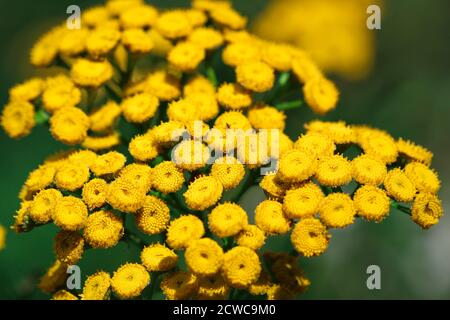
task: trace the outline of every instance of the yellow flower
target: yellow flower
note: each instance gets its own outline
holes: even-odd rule
[[[176,166],[182,169],[190,171],[194,171],[204,167],[207,163],[210,158],[210,152],[209,148],[200,141],[194,140],[184,140],[175,147],[172,152],[172,160]]]
[[[276,201],[270,200],[265,200],[258,205],[255,210],[255,224],[262,230],[267,234],[285,234],[290,230],[291,224],[289,220],[285,215],[282,209],[282,204]]]
[[[31,131],[35,124],[34,116],[35,116],[34,106],[28,102],[19,100],[10,102],[4,107],[1,117],[0,123],[5,132],[9,137],[14,138],[20,138],[28,135]]]
[[[128,29],[123,32],[121,41],[122,43],[128,51],[134,54],[144,54],[148,53],[152,50],[154,45],[151,36],[146,32],[141,29],[135,28],[137,29]]]
[[[238,41],[227,45],[223,51],[222,55],[222,59],[225,64],[233,67],[237,67],[240,65],[254,62],[259,61],[261,56],[260,49],[254,41]]]
[[[87,136],[87,132],[90,126],[90,122],[89,118],[81,109],[74,107],[64,107],[57,110],[50,119],[50,129],[52,134],[55,139],[69,145],[73,145],[78,144],[84,141]]]
[[[230,7],[216,7],[210,11],[210,15],[213,20],[220,25],[226,27],[236,30],[245,28],[247,22],[247,18],[241,15],[236,11]]]
[[[0,251],[4,249],[5,248],[6,236],[7,232],[5,228],[1,224],[0,226]]]
[[[110,149],[120,144],[120,138],[119,133],[115,132],[113,132],[109,134],[104,136],[87,136],[81,145],[83,147],[90,150],[97,151],[102,151]]]
[[[206,123],[200,120],[192,120],[194,121],[189,121],[185,126],[185,131],[190,135],[191,139],[197,140],[201,140],[206,137],[209,133],[211,129],[209,125]],[[186,134],[184,131],[182,135],[181,133],[180,136]]]
[[[176,253],[172,250],[168,248],[164,245],[158,243],[154,243],[149,246],[144,248],[141,253],[140,257],[141,257],[142,264],[146,267],[149,272],[166,272],[176,267],[178,261],[178,257]]]
[[[68,276],[67,269],[68,266],[58,260],[56,260],[40,280],[38,286],[44,293],[52,293],[58,288],[64,285]]]
[[[122,101],[121,107],[123,114],[125,118],[128,122],[137,123],[142,123],[147,121],[154,116],[156,112],[159,105],[159,101],[157,97],[147,93],[142,93],[126,99]]]
[[[265,92],[269,90],[273,87],[275,79],[274,71],[271,67],[266,64],[262,62],[255,61],[255,62],[244,63],[237,66],[236,70],[236,74],[237,82],[241,84],[244,87],[255,92],[260,93]]]
[[[238,111],[230,111],[222,113],[215,121],[214,124],[214,128],[219,129],[224,135],[228,129],[237,129],[248,130],[252,128],[250,123],[247,117]]]
[[[224,190],[229,190],[234,188],[238,186],[243,179],[245,175],[245,169],[243,165],[239,160],[234,157],[226,156],[217,159],[211,167],[211,172],[210,174],[222,183]]]
[[[108,192],[107,197],[107,202],[114,208],[123,212],[130,213],[134,213],[142,207],[145,198],[146,192],[144,188],[139,184],[135,181],[129,179],[123,178],[119,178],[110,183]]]
[[[160,146],[169,147],[173,146],[177,142],[178,142],[186,130],[184,124],[178,121],[174,121],[170,120],[171,121],[163,122],[157,126],[156,126],[151,129],[151,134],[154,138],[155,142]]]
[[[272,284],[269,274],[265,271],[263,269],[257,281],[253,283],[247,288],[248,292],[252,295],[257,295],[255,296],[263,295],[267,294],[270,288],[272,287],[273,283]]]
[[[264,191],[267,196],[276,199],[281,200],[284,196],[286,192],[286,186],[276,179],[276,174],[274,173],[270,173],[266,175],[265,175],[261,181],[259,185]]]
[[[214,177],[210,176],[203,176],[196,179],[190,183],[187,190],[183,195],[185,200],[188,207],[194,210],[204,210],[216,204],[220,199],[222,197],[223,187],[219,180]]]
[[[413,183],[401,169],[396,168],[389,171],[384,181],[384,186],[388,195],[400,202],[412,202],[416,194],[416,189]]]
[[[205,25],[208,20],[208,18],[206,14],[203,11],[195,9],[187,9],[186,8],[185,13],[188,19],[193,27],[200,27]]]
[[[208,224],[211,231],[218,237],[223,238],[237,235],[243,228],[247,226],[248,222],[247,214],[242,207],[234,203],[226,203],[218,205],[214,208],[208,216]]]
[[[200,120],[207,121],[211,120],[217,116],[219,112],[219,107],[218,103],[214,94],[200,93],[192,93],[188,96],[186,98],[187,101],[194,105],[197,110],[197,118],[191,120]]]
[[[355,207],[357,210],[357,214],[370,221],[380,222],[382,220],[389,214],[390,208],[390,201],[384,190],[378,188],[373,186],[368,185],[362,187],[357,190],[353,198]]]
[[[70,154],[67,158],[67,160],[71,163],[73,163],[79,165],[84,165],[88,167],[92,166],[93,162],[94,163],[98,156],[95,152],[88,150],[80,150]]]
[[[28,80],[11,88],[9,91],[9,95],[10,101],[32,101],[40,96],[45,87],[45,82],[40,78],[32,78]]]
[[[178,272],[169,273],[165,274],[162,281],[160,286],[163,293],[168,300],[185,300],[191,298],[196,292],[198,288],[198,284],[196,276],[189,272],[177,271]]]
[[[404,170],[405,170],[406,175],[413,183],[419,192],[423,192],[436,194],[440,188],[440,181],[436,172],[425,165],[419,162],[412,162],[407,164]]]
[[[124,166],[126,161],[126,157],[122,154],[116,151],[112,151],[97,157],[93,164],[92,163],[91,169],[94,174],[98,176],[113,174],[121,170]]]
[[[441,202],[437,196],[429,193],[419,193],[416,197],[412,206],[412,220],[424,229],[427,229],[434,225],[438,223],[440,218],[443,214],[443,211]]]
[[[229,1],[225,0],[193,0],[192,3],[192,7],[199,10],[209,11],[220,8],[225,9],[225,8],[229,8],[231,7],[231,3]]]
[[[111,16],[117,16],[121,14],[123,12],[134,7],[137,7],[142,5],[145,3],[144,0],[108,0],[106,3],[106,8],[110,13]]]
[[[122,12],[119,17],[121,24],[124,29],[139,28],[148,28],[152,26],[156,23],[158,16],[158,12],[153,6],[145,5],[140,5],[138,6],[134,6]]]
[[[353,202],[349,195],[342,193],[332,193],[325,198],[321,202],[319,211],[320,217],[321,222],[326,226],[330,228],[343,228],[353,223],[356,212]]]
[[[369,133],[360,141],[360,145],[366,154],[370,155],[374,157],[387,164],[390,164],[395,162],[398,156],[398,149],[395,140],[391,137],[387,135],[373,132],[374,133]]]
[[[214,29],[207,27],[202,28],[198,28],[193,31],[187,39],[191,43],[195,44],[200,47],[206,50],[210,50],[218,48],[222,45],[224,40],[222,34]]]
[[[84,252],[84,239],[79,233],[71,231],[59,231],[55,238],[54,246],[55,253],[58,260],[68,265],[73,265],[77,263],[81,258]]]
[[[72,30],[68,29],[63,33],[58,44],[58,49],[62,54],[70,57],[79,55],[83,53],[86,49],[86,40],[89,35],[89,30],[84,28],[80,29],[76,29]]]
[[[314,132],[321,133],[327,136],[331,139],[337,144],[345,144],[352,143],[356,141],[356,134],[352,127],[348,126],[345,122],[341,121],[337,122],[325,122],[316,120],[305,124],[305,128],[307,129],[307,133]]]
[[[47,67],[51,65],[54,61],[58,54],[58,46],[59,40],[66,31],[65,27],[57,26],[42,36],[34,45],[31,50],[30,57],[30,61],[33,66],[38,67]]]
[[[372,185],[376,186],[382,184],[385,178],[387,173],[387,169],[385,164],[376,158],[369,155],[364,154],[353,159],[351,163],[352,167],[352,176],[358,183]]]
[[[55,175],[55,183],[58,188],[70,191],[75,191],[81,188],[89,179],[90,174],[89,169],[86,165],[80,164],[81,165],[71,163],[67,163],[60,167],[57,171]]]
[[[292,60],[291,47],[285,44],[273,43],[268,42],[263,45],[262,56],[262,60],[277,71],[290,71],[292,64]]]
[[[407,140],[400,139],[397,141],[397,145],[399,153],[405,156],[409,159],[419,162],[423,163],[428,166],[431,164],[433,156],[432,152],[423,147],[412,142]]]
[[[234,83],[223,83],[219,88],[217,94],[217,99],[220,105],[226,109],[237,110],[243,109],[249,107],[252,103],[252,98],[250,92],[238,84]]]
[[[59,190],[55,189],[47,189],[41,191],[34,197],[29,209],[29,215],[33,221],[39,224],[44,224],[50,222],[54,213],[57,202],[62,198],[62,194]]]
[[[264,233],[258,226],[254,225],[247,225],[242,229],[240,233],[236,235],[236,241],[238,245],[249,248],[253,250],[258,250],[264,245],[266,237]]]
[[[309,153],[299,150],[294,149],[287,152],[280,157],[279,164],[279,169],[276,176],[280,181],[290,183],[296,182],[300,182],[304,181],[308,179],[316,173],[317,165],[317,160]]]
[[[56,173],[56,169],[50,165],[42,165],[37,169],[31,172],[26,180],[25,185],[31,193],[45,188],[50,185],[53,181],[55,173]]]
[[[288,217],[294,219],[300,219],[310,217],[315,215],[318,211],[320,203],[324,199],[324,195],[320,187],[313,182],[308,182],[297,188],[291,189],[287,191],[284,197],[283,202],[283,210]]]
[[[186,249],[185,254],[185,261],[191,272],[197,275],[204,276],[210,276],[216,274],[220,269],[222,265],[223,261],[223,256],[224,254],[222,248],[214,240],[207,238],[203,238],[198,240],[193,241]]]
[[[179,80],[173,76],[169,74],[164,70],[160,70],[162,71],[157,71],[149,75],[146,79],[144,83],[144,91],[154,95],[163,101],[169,101],[173,100],[177,98],[181,95],[180,86]]]
[[[54,209],[53,220],[56,225],[63,230],[72,231],[76,231],[82,229],[84,226],[88,216],[88,211],[86,205],[79,199],[75,197],[71,196],[59,198]]]
[[[137,211],[136,216],[136,224],[140,230],[149,235],[158,234],[166,230],[168,225],[170,221],[170,211],[169,207],[165,203],[165,202],[158,198],[153,196],[146,196],[142,204],[142,207]]]
[[[74,82],[78,85],[84,87],[99,87],[105,83],[112,78],[113,74],[113,70],[111,65],[107,60],[96,62],[98,61],[91,61],[87,59],[81,58],[76,60],[72,67],[71,72],[71,77]]]
[[[87,218],[85,227],[83,233],[84,238],[89,245],[94,248],[102,248],[104,249],[114,247],[119,241],[122,237],[124,233],[124,227],[122,219],[113,213],[109,211],[102,210],[96,212],[92,214]]]
[[[106,197],[108,189],[108,185],[106,181],[102,179],[96,178],[86,183],[83,187],[82,192],[82,197],[84,201],[90,210],[102,207],[106,201]]]
[[[145,191],[147,192],[151,189],[152,185],[153,177],[153,169],[149,166],[145,164],[134,163],[124,167],[119,174],[119,178],[126,179],[133,181],[140,184]]]
[[[319,78],[323,78],[323,74],[317,65],[305,54],[301,54],[292,59],[292,70],[294,75],[303,83],[307,83],[315,79]]]
[[[295,143],[294,148],[313,154],[318,158],[333,156],[336,147],[332,139],[327,136],[320,133],[314,132],[303,134],[303,135],[299,137]]]
[[[328,247],[329,240],[331,236],[328,232],[326,227],[318,219],[312,218],[308,218],[299,221],[295,226],[292,232],[291,237],[291,241],[296,251],[306,257],[309,257],[321,255]]]
[[[140,295],[145,288],[149,285],[150,281],[150,275],[142,265],[134,263],[127,263],[115,271],[111,280],[111,286],[114,293],[121,299],[128,299],[136,297]]]
[[[164,161],[153,168],[152,173],[152,186],[157,190],[164,193],[169,193],[176,192],[181,189],[184,182],[184,176],[182,171],[176,167],[174,163],[170,161]]]
[[[194,215],[185,215],[173,220],[172,220],[168,228],[167,233],[167,237],[166,241],[169,246],[174,249],[180,249],[185,248],[194,240],[202,238],[205,232],[205,230],[202,221]]]
[[[250,109],[248,113],[248,118],[253,128],[258,129],[278,129],[282,131],[284,130],[285,126],[286,115],[281,111],[273,107],[267,106],[258,106],[258,107]]]
[[[121,34],[118,30],[101,26],[92,31],[88,36],[86,40],[86,46],[87,50],[92,57],[97,58],[105,56],[109,54],[116,46],[120,40]],[[93,86],[98,86],[97,84]]]
[[[170,121],[177,121],[185,124],[191,121],[199,119],[199,113],[194,104],[190,100],[186,99],[181,99],[170,103],[167,109],[167,115]]]
[[[200,93],[212,96],[210,95],[215,95],[216,90],[213,84],[205,77],[201,75],[196,75],[196,76],[192,78],[187,82],[183,88],[183,93],[185,97],[187,97],[193,94],[194,94]]]
[[[129,151],[135,160],[146,162],[157,157],[159,152],[156,145],[156,142],[153,136],[149,134],[143,135],[138,135],[134,137],[131,141],[129,145]]]
[[[161,14],[158,19],[155,26],[156,30],[165,37],[170,39],[174,39],[183,37],[187,36],[192,32],[193,28],[189,17],[184,10],[170,10],[172,11],[167,11]]]
[[[65,290],[60,290],[53,294],[52,299],[53,300],[78,300],[78,298],[76,296],[69,292]]]
[[[239,288],[245,288],[257,281],[262,269],[258,255],[252,250],[246,247],[238,246],[226,252],[224,256],[224,260],[222,268],[222,272],[225,279],[232,287]]]
[[[212,276],[206,277],[202,277],[198,279],[198,290],[196,299],[201,300],[223,300],[227,298],[229,291],[229,287],[225,280],[221,274],[217,274]]]
[[[306,102],[310,106],[313,111],[319,114],[324,114],[332,110],[336,107],[338,100],[339,96],[339,92],[335,85],[330,81],[326,79],[321,77],[317,77],[306,82],[303,88],[304,97]]]
[[[319,163],[316,174],[316,178],[320,184],[326,186],[335,187],[345,185],[349,183],[352,179],[351,163],[344,157],[340,155],[333,155],[333,156],[322,159]]]
[[[42,100],[43,108],[48,112],[52,113],[62,108],[67,107],[75,107],[81,100],[81,92],[69,78],[64,75],[60,75],[52,78],[47,79],[47,85],[42,95]]]
[[[109,298],[109,293],[111,284],[111,280],[110,276],[107,272],[99,271],[91,275],[87,278],[84,284],[83,289],[81,296],[82,300],[105,300]]]
[[[82,24],[83,24],[89,27],[95,27],[99,24],[101,24],[107,21],[111,18],[110,11],[109,13],[108,9],[103,6],[95,6],[90,8],[83,10],[82,19]],[[108,1],[111,2],[115,2],[113,1]]]
[[[194,43],[188,42],[179,42],[169,53],[168,58],[168,62],[172,64],[176,68],[180,71],[185,72],[190,72],[196,69],[199,65],[205,58],[205,50],[200,46]]]

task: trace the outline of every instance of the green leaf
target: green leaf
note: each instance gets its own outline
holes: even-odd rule
[[[35,121],[37,125],[41,125],[48,122],[48,121],[50,117],[48,113],[41,109],[35,113]]]

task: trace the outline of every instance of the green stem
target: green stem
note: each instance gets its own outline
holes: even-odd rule
[[[218,81],[216,73],[214,69],[210,66],[209,65],[206,69],[206,73],[207,77],[214,86],[215,87],[217,87],[218,83]]]
[[[242,184],[239,189],[239,191],[237,195],[230,200],[233,202],[238,203],[241,199],[242,197],[248,189],[250,187],[254,184],[258,177],[258,170],[256,169],[250,171],[247,177]]]
[[[292,101],[283,103],[281,103],[274,106],[279,110],[283,110],[281,111],[295,109],[300,107],[303,105],[303,101],[301,100],[294,100],[296,101]]]
[[[402,205],[401,205],[395,201],[392,201],[391,203],[391,207],[392,207],[406,214],[411,215],[411,209]]]
[[[123,96],[123,94],[122,90],[114,81],[110,80],[105,84],[105,88],[112,94],[117,101],[118,101],[122,100]]]

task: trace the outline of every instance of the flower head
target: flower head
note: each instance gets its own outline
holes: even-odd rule
[[[110,248],[115,246],[119,241],[122,237],[124,233],[124,229],[123,220],[110,211],[101,210],[93,213],[87,218],[84,230],[83,231],[83,235],[86,241],[91,247],[96,248]]]
[[[115,271],[113,276],[111,280],[111,285],[112,289],[117,296],[121,299],[128,299],[136,297],[140,295],[150,282],[150,276],[146,269],[142,265],[134,263],[127,263]]]

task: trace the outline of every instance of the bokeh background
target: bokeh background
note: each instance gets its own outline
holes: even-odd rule
[[[381,30],[370,31],[370,36],[375,45],[369,53],[373,58],[373,67],[355,78],[336,67],[330,69],[341,91],[341,100],[337,109],[325,118],[332,120],[344,120],[349,123],[368,124],[387,130],[394,136],[410,139],[431,149],[435,154],[433,166],[439,172],[443,185],[440,193],[445,211],[450,212],[450,150],[449,146],[450,128],[450,43],[448,39],[450,2],[446,0],[384,0]],[[347,229],[334,231],[328,252],[320,257],[300,261],[312,283],[310,289],[301,297],[307,299],[450,299],[450,217],[444,216],[438,226],[424,232],[405,215],[399,212],[394,212],[379,225],[360,220]],[[86,0],[18,0],[12,1],[0,0],[0,104],[6,104],[9,87],[38,72],[28,65],[28,52],[34,40],[52,25],[65,19],[67,5],[78,4],[82,9],[100,1]],[[0,252],[0,299],[29,299],[48,298],[34,289],[37,279],[53,261],[52,240],[56,228],[46,225],[28,234],[17,235],[8,231],[6,249]],[[13,141],[0,131],[0,224],[7,226],[11,225],[15,211],[18,207],[17,193],[29,173],[49,154],[63,147],[53,140],[45,128],[36,128],[32,135],[23,140]],[[90,250],[80,264],[84,277],[98,269],[112,271],[125,261],[136,259],[137,250],[122,243],[113,250]],[[349,21],[347,8],[336,6],[338,11],[334,14],[327,11],[327,23],[317,19],[316,24],[325,26],[313,37],[315,54],[326,56],[338,55],[339,43],[335,49],[320,46],[321,39],[336,38],[338,28]],[[288,18],[287,11],[267,14],[268,0],[235,0],[236,7],[251,18],[256,30],[261,31],[261,12],[285,22],[296,17],[294,8]],[[288,111],[288,131],[294,138],[302,131],[304,122],[316,118],[308,108]],[[382,290],[369,291],[366,286],[366,268],[373,264],[381,267]],[[358,24],[349,26],[345,40],[350,42],[362,32],[367,32],[364,19]],[[241,200],[250,211],[261,195],[260,191],[251,190]],[[163,0],[147,2],[166,7],[187,5],[190,1]],[[278,30],[289,27],[274,20],[272,28]],[[285,239],[270,245],[282,248]],[[284,2],[289,0],[271,0],[272,4]],[[309,18],[304,13],[298,12],[298,17]],[[297,41],[293,36],[287,40]]]

